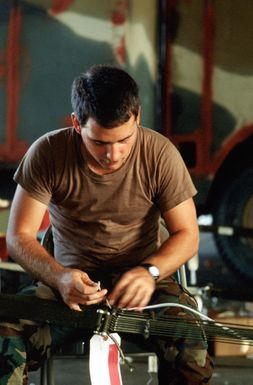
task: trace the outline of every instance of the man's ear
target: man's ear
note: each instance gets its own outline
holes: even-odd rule
[[[73,111],[71,114],[71,118],[73,126],[76,132],[79,134],[81,133],[81,127],[79,121],[75,115]]]

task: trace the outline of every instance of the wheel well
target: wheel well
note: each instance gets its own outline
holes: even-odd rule
[[[216,173],[207,197],[206,207],[208,211],[213,212],[219,201],[220,197],[226,189],[229,183],[235,178],[246,168],[253,165],[253,135],[246,140],[237,144],[231,151],[226,158]]]

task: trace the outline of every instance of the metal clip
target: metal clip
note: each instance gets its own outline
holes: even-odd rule
[[[150,335],[150,320],[147,320],[145,324],[144,331],[143,330],[143,335],[145,339],[148,339]]]
[[[94,330],[94,334],[97,334],[103,336],[107,336],[109,333],[109,324],[111,316],[111,313],[107,310],[99,309],[97,310],[98,316],[98,317],[96,325],[96,329]]]

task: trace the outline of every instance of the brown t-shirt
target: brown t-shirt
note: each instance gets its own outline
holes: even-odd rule
[[[156,132],[139,126],[136,142],[125,164],[118,170],[113,173],[104,175],[97,175],[88,168],[84,153],[81,149],[82,144],[80,136],[71,127],[50,132],[40,138],[32,145],[23,159],[14,177],[15,181],[21,185],[32,197],[49,206],[50,219],[53,227],[55,250],[55,258],[65,266],[73,266],[88,270],[100,268],[125,268],[136,265],[157,249],[159,242],[159,218],[162,213],[174,207],[185,200],[195,195],[196,191],[180,154],[169,140]]]

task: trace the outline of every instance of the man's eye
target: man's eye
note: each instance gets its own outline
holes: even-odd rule
[[[102,146],[105,144],[103,143],[98,141],[94,141],[94,144],[97,146]]]

